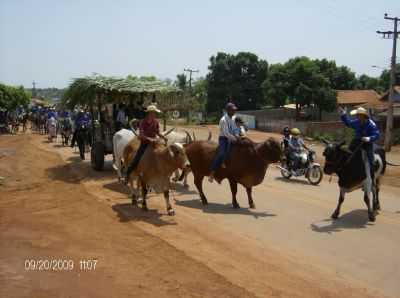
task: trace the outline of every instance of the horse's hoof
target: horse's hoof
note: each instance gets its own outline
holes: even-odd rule
[[[249,206],[250,209],[255,209],[256,208],[254,203],[251,203]]]
[[[376,219],[375,215],[371,214],[370,216],[369,214],[369,221],[374,222],[375,222]]]
[[[137,206],[138,204],[138,202],[136,198],[132,198],[131,202],[133,206]]]
[[[238,204],[233,204],[233,208],[236,209],[240,209],[240,205]]]
[[[331,218],[336,220],[337,219],[338,219],[339,214],[336,212],[334,212],[331,216]]]
[[[169,216],[174,216],[175,214],[175,212],[172,208],[167,211]]]
[[[150,210],[146,207],[148,206],[142,206],[142,210],[146,212]]]
[[[208,201],[204,199],[201,199],[202,204],[203,206],[208,205]]]

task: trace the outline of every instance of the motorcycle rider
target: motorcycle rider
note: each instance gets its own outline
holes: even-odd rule
[[[301,131],[297,128],[292,128],[290,131],[291,136],[288,143],[289,168],[293,171],[297,170],[300,166],[301,159],[300,154],[304,149],[308,151],[311,151],[305,144],[303,140],[300,136],[301,135]]]

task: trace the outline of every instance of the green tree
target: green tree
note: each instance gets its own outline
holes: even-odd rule
[[[188,84],[187,80],[187,76],[183,73],[182,74],[178,74],[176,77],[175,85],[179,88],[184,91],[186,91],[187,85]]]
[[[317,59],[313,62],[315,62],[319,68],[319,70],[323,75],[329,79],[331,87],[336,90],[351,90],[356,88],[357,84],[357,79],[354,72],[352,72],[347,66],[342,66],[338,67],[335,61],[330,61],[326,59],[317,60]]]
[[[207,98],[207,80],[204,78],[200,78],[193,82],[192,94],[193,98],[195,98],[197,102],[196,106],[198,111],[204,111],[206,106]]]
[[[382,71],[382,72],[379,78],[380,80],[380,86],[383,92],[385,92],[389,89],[390,83],[390,69],[389,69]],[[399,62],[396,66],[396,84],[400,85],[400,64]]]
[[[372,89],[378,92],[379,93],[383,92],[382,84],[380,78],[376,78],[363,74],[358,79],[356,88],[361,90],[365,90]]]
[[[314,76],[319,70],[317,65],[311,60],[307,57],[298,57],[291,59],[285,63],[285,67],[288,75],[287,77],[288,83],[287,93],[290,101],[296,104],[296,115],[299,116],[299,112],[301,107],[305,106],[309,106],[312,102],[312,96],[313,88],[315,87]]]
[[[268,75],[262,86],[263,90],[266,104],[271,105],[274,107],[281,107],[287,103],[288,95],[288,86],[289,88],[288,79],[288,75],[286,70],[285,65],[279,64],[274,64],[269,66]]]
[[[210,58],[209,74],[207,76],[207,111],[212,112],[216,112],[222,110],[224,106],[228,101],[232,101],[239,106],[241,110],[256,109],[262,107],[265,103],[261,85],[266,80],[268,68],[268,63],[264,60],[259,59],[257,55],[247,52],[240,52],[236,55],[234,55],[220,52]]]
[[[9,86],[4,84],[0,84],[0,108],[3,108],[9,110],[15,110],[17,107],[22,106],[26,107],[29,103],[30,99],[30,95],[22,86],[18,87]]]

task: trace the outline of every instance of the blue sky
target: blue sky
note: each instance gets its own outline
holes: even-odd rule
[[[242,51],[252,51],[270,63],[284,62],[291,57],[305,55],[310,57],[335,59],[339,65],[347,65],[358,74],[366,73],[374,77],[381,72],[370,65],[389,66],[392,41],[381,39],[374,31],[393,29],[391,23],[383,19],[384,12],[400,17],[400,0],[297,0],[249,0],[245,1],[225,0],[205,0],[199,1],[185,0],[115,0],[111,1],[87,0],[0,0],[0,82],[31,87],[32,80],[38,81],[38,87],[66,87],[73,77],[88,75],[94,72],[106,75],[124,76],[128,74],[149,75],[172,79],[186,67],[200,69],[200,76],[206,76],[210,56],[220,51],[235,53]]]

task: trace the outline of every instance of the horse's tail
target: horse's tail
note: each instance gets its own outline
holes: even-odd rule
[[[386,168],[386,167],[388,163],[386,160],[386,153],[384,149],[380,147],[376,149],[375,152],[376,153],[379,155],[382,161],[382,172],[379,174],[383,175],[385,174]]]

